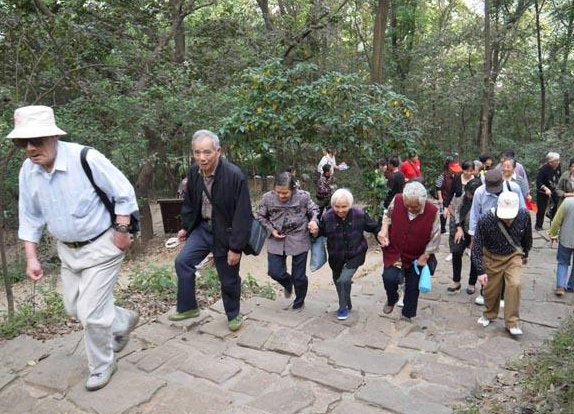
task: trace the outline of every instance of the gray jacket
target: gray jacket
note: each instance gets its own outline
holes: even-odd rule
[[[275,192],[271,191],[264,194],[257,209],[256,217],[270,232],[274,229],[286,236],[284,239],[276,239],[270,234],[266,244],[268,253],[280,255],[297,255],[310,250],[310,235],[307,227],[310,221],[314,221],[318,224],[319,207],[313,202],[309,193],[303,190],[294,190],[291,199],[285,203],[281,202]]]

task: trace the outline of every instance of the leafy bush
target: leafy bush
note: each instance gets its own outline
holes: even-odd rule
[[[24,303],[20,305],[12,317],[7,317],[0,322],[0,339],[10,339],[27,332],[39,326],[49,326],[57,324],[61,322],[67,318],[62,297],[54,289],[41,293],[41,300],[38,307],[31,303]]]
[[[219,278],[217,274],[216,270],[211,267],[196,273],[196,288],[201,291],[206,296],[212,298],[220,295],[221,289]]]
[[[129,286],[140,292],[161,296],[175,295],[177,291],[177,279],[171,267],[167,266],[152,266],[146,269],[136,269],[132,280]]]

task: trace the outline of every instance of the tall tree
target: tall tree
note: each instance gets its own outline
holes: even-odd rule
[[[484,0],[484,56],[483,79],[483,90],[481,104],[480,123],[478,135],[478,141],[481,152],[485,152],[489,143],[489,137],[488,132],[490,128],[489,123],[489,115],[491,96],[491,69],[491,44],[490,21],[490,0]]]
[[[540,135],[544,132],[546,128],[546,85],[544,77],[541,34],[541,28],[540,19],[543,6],[544,8],[545,1],[534,0],[535,8],[536,33],[537,53],[538,72],[540,87]]]
[[[376,15],[373,33],[373,49],[371,69],[371,81],[374,83],[383,83],[383,72],[385,39],[387,22],[390,4],[390,0],[379,0],[377,6]]]

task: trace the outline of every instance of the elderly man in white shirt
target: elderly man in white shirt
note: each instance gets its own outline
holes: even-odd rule
[[[7,136],[18,147],[24,149],[27,158],[22,165],[19,176],[19,237],[24,243],[27,264],[26,275],[36,282],[45,275],[38,258],[37,247],[46,226],[50,232],[58,241],[57,248],[60,259],[64,301],[67,312],[81,322],[84,328],[84,337],[90,374],[85,389],[92,391],[105,387],[116,369],[113,351],[118,352],[127,344],[129,333],[138,322],[138,314],[114,305],[113,292],[119,269],[130,244],[130,215],[138,210],[134,189],[125,176],[97,150],[88,151],[86,157],[87,163],[91,170],[95,184],[115,203],[114,211],[116,216],[113,223],[109,212],[95,190],[82,167],[80,153],[84,147],[78,144],[59,141],[59,136],[67,134],[56,125],[52,109],[45,106],[27,106],[15,110],[15,129]]]

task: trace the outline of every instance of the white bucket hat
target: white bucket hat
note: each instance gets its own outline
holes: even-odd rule
[[[519,199],[518,194],[510,191],[504,191],[499,195],[498,199],[496,212],[498,217],[502,219],[513,219],[517,216],[519,209]]]
[[[56,126],[54,114],[52,108],[45,106],[25,106],[15,110],[14,115],[15,127],[6,137],[10,139],[20,139],[46,137],[55,136],[66,135],[67,133]]]

